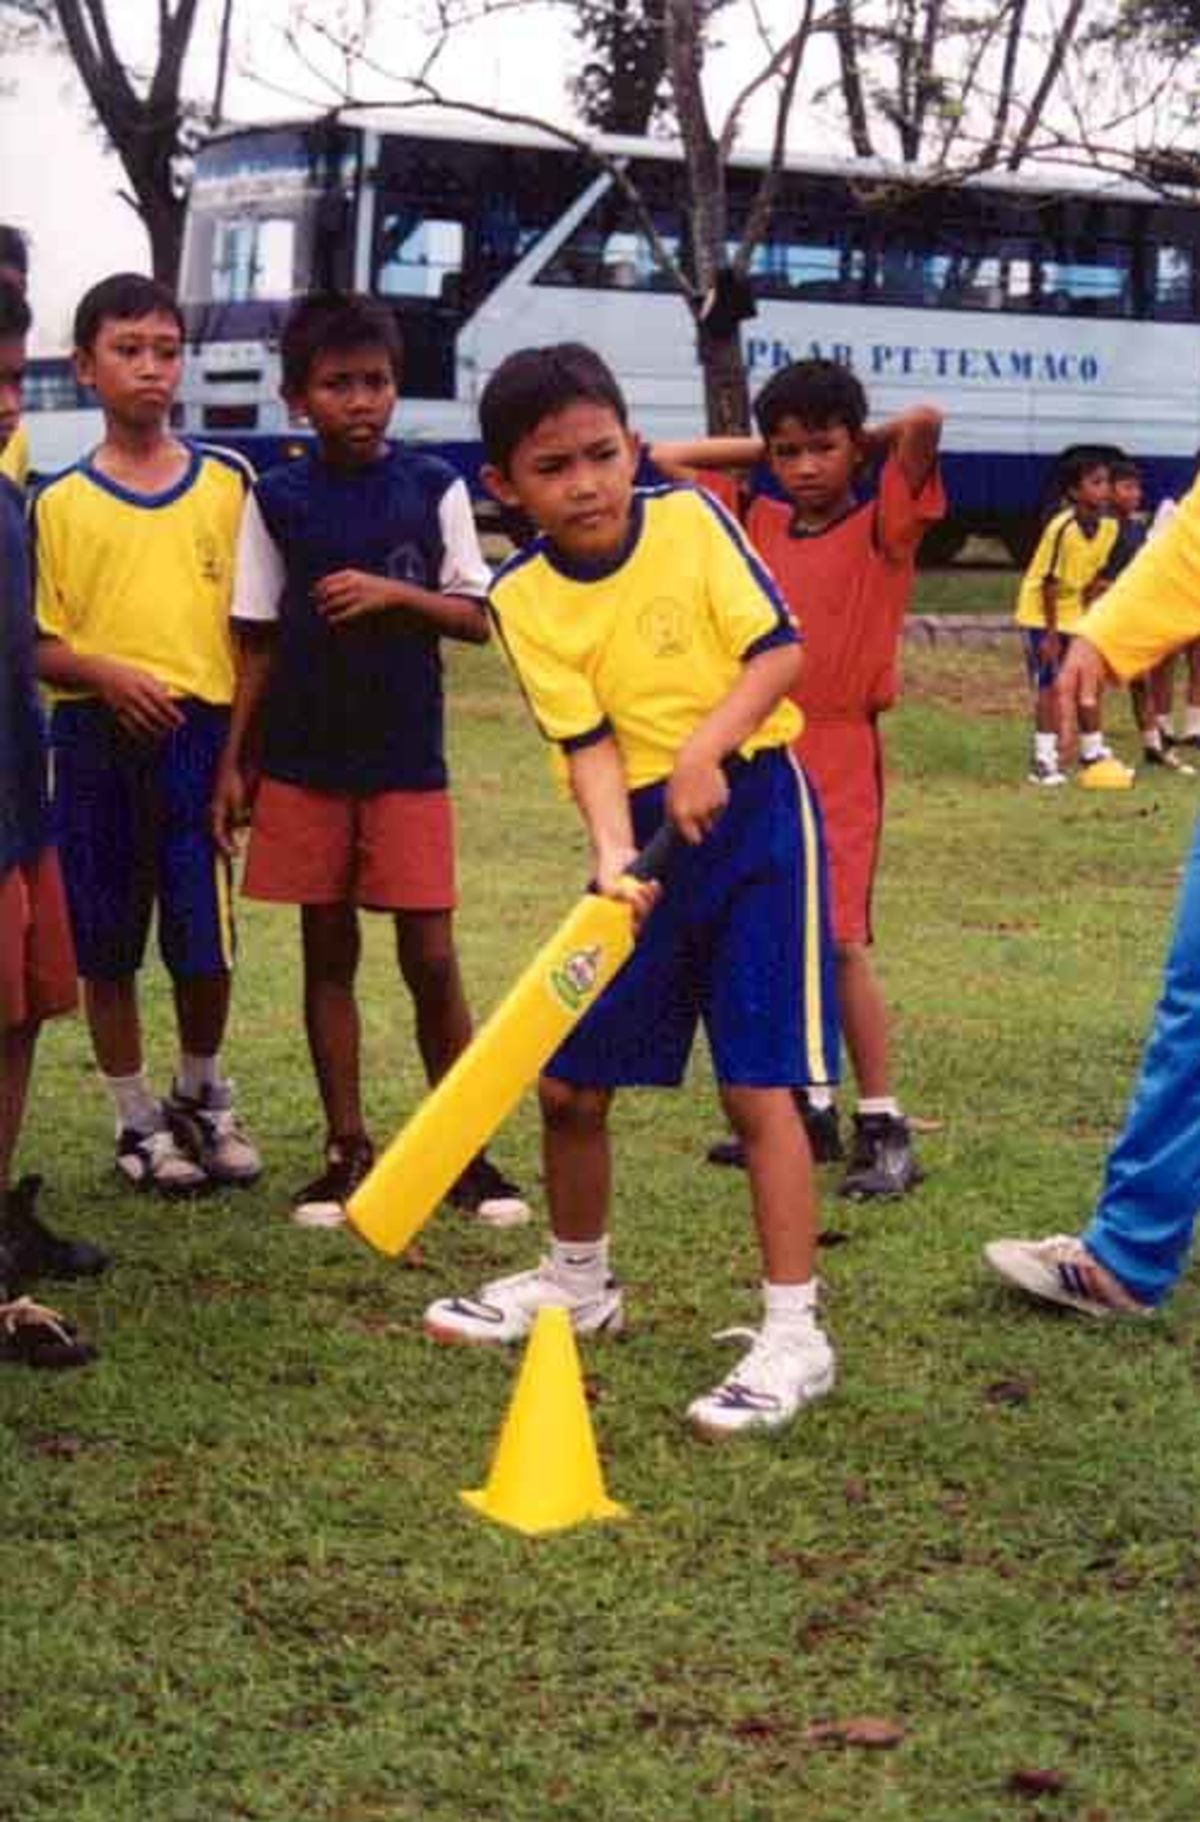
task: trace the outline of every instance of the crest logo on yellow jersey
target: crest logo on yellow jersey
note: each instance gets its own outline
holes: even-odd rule
[[[660,597],[649,602],[640,612],[637,619],[637,626],[640,637],[657,659],[684,656],[691,646],[691,628],[683,603],[668,597]]]
[[[225,578],[225,567],[221,545],[213,534],[202,527],[197,532],[195,538],[195,548],[198,565],[203,580],[212,584],[220,584]]]

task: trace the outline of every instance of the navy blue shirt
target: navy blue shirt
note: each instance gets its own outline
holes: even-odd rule
[[[0,878],[15,865],[32,859],[49,841],[45,727],[35,681],[35,638],[23,496],[10,481],[0,475]]]
[[[233,610],[234,622],[277,625],[278,655],[263,709],[262,769],[266,776],[318,790],[366,794],[389,790],[431,791],[445,786],[443,681],[438,638],[401,609],[372,614],[341,627],[330,626],[318,613],[312,591],[321,578],[347,567],[406,581],[426,589],[479,598],[481,616],[490,579],[479,550],[465,484],[450,466],[430,456],[391,447],[379,461],[354,471],[331,467],[314,453],[261,476],[248,504],[240,541]]]

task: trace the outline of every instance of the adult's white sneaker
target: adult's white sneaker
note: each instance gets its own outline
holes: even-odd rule
[[[1152,1316],[1153,1308],[1134,1298],[1113,1274],[1092,1257],[1077,1236],[1057,1235],[1040,1240],[1007,1239],[991,1242],[984,1247],[984,1257],[989,1266],[1008,1283],[1042,1301],[1058,1304],[1100,1319],[1121,1315]]]

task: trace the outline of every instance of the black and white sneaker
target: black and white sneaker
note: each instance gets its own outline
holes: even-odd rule
[[[181,1149],[165,1120],[164,1124],[147,1133],[125,1127],[118,1136],[115,1161],[117,1170],[133,1188],[143,1192],[155,1193],[168,1198],[195,1196],[211,1188],[210,1180],[204,1170]]]
[[[38,1175],[24,1176],[9,1192],[0,1215],[0,1245],[3,1249],[4,1263],[0,1276],[10,1289],[37,1278],[68,1280],[101,1275],[110,1265],[109,1255],[90,1241],[65,1239],[54,1234],[40,1221],[34,1211],[42,1180]]]
[[[531,1220],[531,1211],[518,1186],[504,1175],[485,1153],[481,1153],[467,1167],[448,1191],[446,1199],[452,1207],[476,1220],[479,1224],[496,1228],[510,1228],[525,1225]]]
[[[912,1150],[908,1124],[903,1118],[886,1114],[856,1114],[851,1154],[847,1170],[838,1192],[841,1197],[853,1200],[896,1199],[906,1194],[922,1180],[923,1174]]]
[[[291,1218],[297,1225],[310,1228],[333,1228],[344,1224],[346,1217],[345,1204],[369,1173],[374,1163],[374,1153],[371,1141],[364,1133],[331,1140],[327,1144],[325,1170],[300,1190],[293,1199]]]

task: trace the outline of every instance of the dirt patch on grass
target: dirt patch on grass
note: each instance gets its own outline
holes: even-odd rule
[[[932,705],[972,717],[1007,717],[1028,713],[1029,694],[1016,651],[995,652],[986,650],[935,650],[915,648],[906,651],[903,660],[903,694],[906,699]]]

